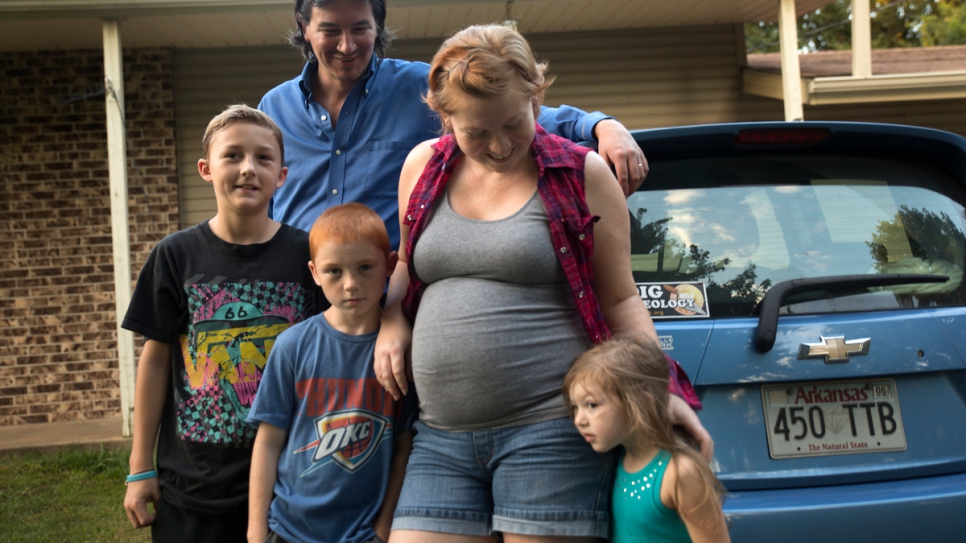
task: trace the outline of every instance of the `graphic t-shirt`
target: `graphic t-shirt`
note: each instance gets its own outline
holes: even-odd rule
[[[202,511],[227,511],[246,506],[250,463],[255,427],[246,421],[272,347],[283,330],[317,313],[323,297],[312,278],[306,262],[310,260],[307,233],[284,224],[271,240],[263,244],[239,245],[228,243],[215,236],[205,222],[164,238],[151,253],[140,275],[122,327],[172,346],[170,393],[165,403],[158,441],[158,472],[164,497],[176,505]]]
[[[395,436],[411,427],[418,411],[416,395],[410,392],[399,403],[378,383],[373,370],[373,354],[377,332],[361,335],[348,335],[332,328],[321,314],[289,329],[278,340],[267,365],[260,393],[249,414],[249,420],[267,423],[289,431],[280,459],[269,517],[269,528],[286,540],[308,543],[363,543],[376,536],[372,528],[388,486]]]

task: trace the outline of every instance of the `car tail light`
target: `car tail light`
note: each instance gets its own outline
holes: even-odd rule
[[[749,129],[741,130],[734,138],[734,142],[739,145],[788,145],[809,144],[822,142],[832,134],[828,128],[782,128],[780,129]]]

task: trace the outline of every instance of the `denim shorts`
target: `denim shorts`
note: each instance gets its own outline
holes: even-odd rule
[[[568,417],[539,423],[488,430],[456,432],[434,429],[421,422],[415,424],[416,433],[403,487],[393,520],[392,530],[412,530],[482,536],[489,535],[494,531],[514,534],[609,537],[610,501],[616,454],[598,454],[582,438]]]

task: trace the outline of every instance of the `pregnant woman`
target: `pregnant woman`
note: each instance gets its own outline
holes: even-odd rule
[[[614,469],[614,455],[597,455],[573,426],[561,394],[561,382],[575,356],[615,333],[657,340],[654,327],[639,297],[630,271],[629,219],[623,193],[603,159],[595,153],[546,133],[534,120],[549,80],[522,35],[496,25],[466,28],[445,42],[432,62],[427,103],[443,120],[445,136],[418,145],[407,158],[399,184],[401,226],[400,263],[392,276],[376,357],[376,375],[388,390],[406,390],[405,354],[411,342],[412,371],[421,411],[403,490],[394,517],[391,543],[490,542],[498,531],[506,543],[591,541],[609,534],[609,495]],[[711,440],[688,405],[676,395],[671,415],[688,426],[710,455]]]

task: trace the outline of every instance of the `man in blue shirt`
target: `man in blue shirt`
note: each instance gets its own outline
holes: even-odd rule
[[[289,41],[302,49],[307,62],[301,75],[267,92],[258,107],[271,116],[283,132],[289,174],[287,183],[276,191],[271,214],[275,220],[307,230],[324,209],[354,200],[372,207],[385,221],[393,248],[399,245],[397,186],[402,165],[410,150],[422,141],[440,136],[440,121],[421,100],[428,86],[428,64],[385,58],[385,51],[393,36],[385,27],[386,0],[295,0],[297,29]],[[575,141],[598,139],[600,154],[613,165],[626,194],[636,189],[647,173],[647,161],[629,133],[619,122],[598,112],[589,114],[568,106],[542,109],[538,122],[549,131]]]

